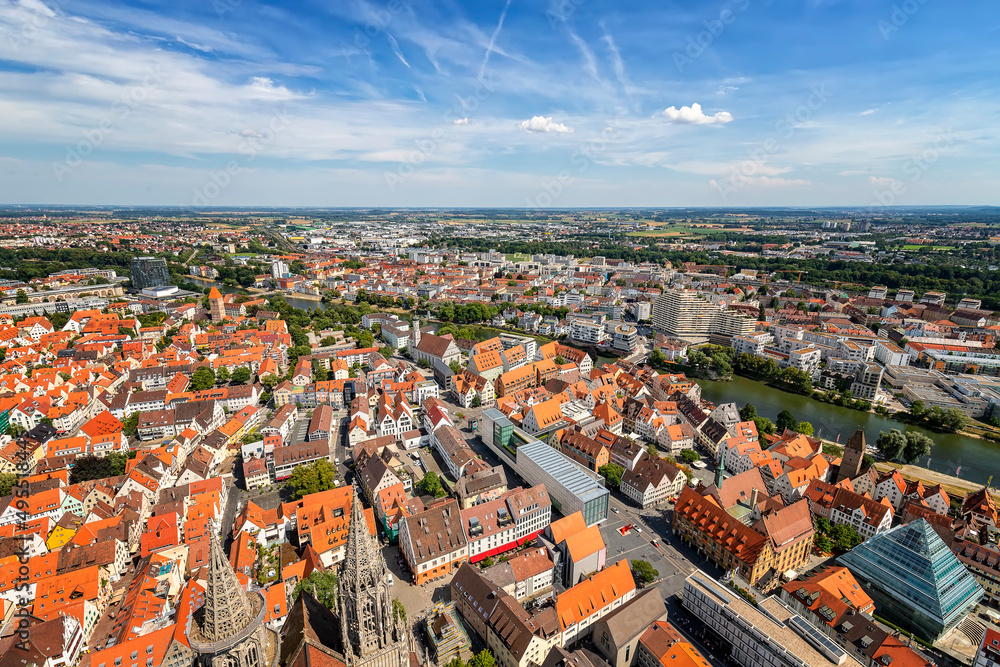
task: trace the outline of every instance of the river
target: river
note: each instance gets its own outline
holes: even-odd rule
[[[734,375],[732,382],[698,381],[702,388],[702,398],[715,404],[734,402],[741,407],[749,402],[755,405],[759,414],[774,420],[782,409],[788,410],[800,421],[808,421],[813,425],[817,436],[844,444],[857,428],[863,428],[869,444],[874,444],[880,432],[895,429],[920,431],[931,437],[935,444],[930,456],[919,461],[918,465],[945,474],[957,476],[973,482],[985,484],[990,476],[1000,471],[1000,444],[956,434],[943,434],[903,423],[872,413],[867,413],[817,401],[807,397],[778,390],[760,382]]]

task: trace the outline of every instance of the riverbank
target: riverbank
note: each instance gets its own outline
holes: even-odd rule
[[[322,302],[322,296],[299,293],[287,294],[283,292],[268,292],[262,294],[267,297],[274,296],[279,296],[286,300],[292,299],[297,300],[307,300],[311,301]]]
[[[734,401],[740,408],[749,403],[755,404],[758,414],[775,421],[779,412],[786,409],[799,421],[807,421],[813,425],[816,437],[842,445],[859,428],[864,431],[868,443],[873,445],[881,432],[895,429],[920,432],[932,438],[934,445],[930,457],[924,457],[916,463],[942,475],[954,475],[956,470],[972,484],[982,486],[988,478],[1000,469],[1000,446],[990,441],[954,433],[939,433],[872,412],[864,412],[816,400],[801,394],[790,393],[739,375],[733,375],[731,381],[719,382],[697,378],[704,399],[716,405]]]

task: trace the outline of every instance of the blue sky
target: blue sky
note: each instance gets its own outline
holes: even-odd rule
[[[637,2],[633,0],[320,1],[190,0],[115,2],[83,0],[0,0],[0,203],[256,206],[508,206],[512,207],[1000,204],[1000,6],[995,1],[755,0]]]

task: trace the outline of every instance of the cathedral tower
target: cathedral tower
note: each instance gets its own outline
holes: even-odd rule
[[[394,611],[391,593],[391,575],[380,550],[370,534],[359,498],[360,492],[355,490],[353,498],[346,556],[338,573],[338,600],[343,652],[347,667],[408,667],[411,647],[410,634],[405,619]]]
[[[278,656],[278,635],[265,625],[266,608],[263,594],[244,592],[220,545],[218,539],[213,533],[210,537],[210,565],[204,606],[189,623],[188,636],[190,647],[197,654],[196,663],[199,667],[271,667],[276,664]]]

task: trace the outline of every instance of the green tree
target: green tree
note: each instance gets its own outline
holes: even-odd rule
[[[0,497],[8,496],[12,494],[13,487],[17,482],[17,475],[13,473],[0,473]]]
[[[25,304],[29,302],[29,299],[24,289],[18,289],[16,292],[16,304]]]
[[[950,408],[944,411],[943,417],[940,425],[942,429],[954,432],[964,429],[969,424],[970,420],[967,414],[957,408]]]
[[[893,428],[890,432],[881,431],[876,441],[876,446],[884,458],[890,461],[895,461],[901,458],[907,445],[907,438],[902,431]]]
[[[922,433],[915,431],[906,431],[906,442],[902,456],[904,461],[911,464],[915,463],[921,458],[930,454],[933,444],[933,440]]]
[[[302,465],[295,467],[288,484],[293,493],[293,499],[298,500],[305,496],[334,488],[334,483],[336,479],[336,470],[328,459],[321,459],[310,465]]]
[[[374,336],[370,331],[364,330],[356,337],[357,343],[359,348],[368,348],[374,346]]]
[[[798,424],[798,423],[794,416],[787,410],[781,410],[777,416],[776,427],[779,432],[783,432],[786,430],[794,430]]]
[[[191,386],[192,390],[197,391],[205,390],[213,388],[215,384],[215,372],[208,366],[200,366],[193,374],[191,380]]]
[[[123,423],[125,434],[131,437],[135,437],[137,434],[137,429],[141,412],[136,411],[127,416]]]
[[[624,473],[624,469],[621,465],[609,463],[600,467],[598,471],[605,479],[610,487],[617,490],[620,486],[621,478]]]
[[[241,384],[244,384],[252,378],[252,371],[248,367],[242,366],[234,370],[232,374],[232,380]]]
[[[476,408],[480,407],[481,405],[481,398],[478,394],[473,397],[473,399],[471,403],[471,407]]]
[[[814,537],[814,545],[816,549],[823,553],[833,553],[833,544],[827,536],[819,532],[817,532]]]
[[[776,426],[769,418],[763,417],[758,417],[753,420],[756,426],[759,435],[772,434],[776,432]]]
[[[230,373],[227,367],[221,366],[215,374],[215,378],[216,382],[221,383],[226,383],[230,378]]]
[[[742,421],[753,421],[759,417],[755,404],[747,403],[744,407],[739,410],[739,414]]]
[[[829,532],[829,536],[838,550],[843,551],[849,551],[862,542],[864,538],[851,526],[843,524],[835,524]]]
[[[489,649],[484,649],[472,657],[469,662],[469,667],[495,667],[496,661],[492,653]]]
[[[400,620],[405,621],[407,617],[405,606],[403,604],[398,598],[394,598],[392,602],[392,606],[393,614],[394,618]]]
[[[794,430],[801,434],[808,436],[814,436],[814,428],[811,423],[806,421],[801,421],[803,422],[798,422]]]
[[[680,455],[682,460],[687,463],[690,464],[702,459],[698,453],[690,449],[686,449],[682,450]]]
[[[634,560],[631,564],[637,579],[643,584],[648,584],[655,580],[659,573],[650,563],[644,560]]]
[[[655,444],[656,443],[650,443],[646,450],[649,456],[655,458],[659,458],[659,452]]]
[[[337,605],[338,580],[336,572],[314,570],[311,574],[296,585],[293,594],[293,599],[297,598],[300,593],[304,591],[315,597],[323,606],[332,611],[337,611]]]
[[[442,484],[438,475],[433,471],[428,471],[417,485],[417,488],[425,494],[438,498],[448,495]]]
[[[659,348],[654,348],[650,354],[649,358],[649,362],[652,366],[657,367],[663,367],[666,363],[666,357],[663,353]]]

